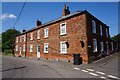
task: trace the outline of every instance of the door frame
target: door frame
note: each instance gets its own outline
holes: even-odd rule
[[[22,52],[21,47],[21,45],[20,47],[19,56],[21,56],[21,50]]]
[[[40,49],[40,45],[39,45],[37,45],[37,58],[40,58],[40,51],[38,53],[38,46],[39,46],[39,50]]]
[[[107,48],[107,55],[109,55],[109,45],[108,41],[106,42]]]

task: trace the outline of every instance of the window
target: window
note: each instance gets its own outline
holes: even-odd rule
[[[20,36],[20,42],[22,42],[22,36]]]
[[[26,40],[26,35],[24,35],[24,43]]]
[[[92,20],[92,32],[95,33],[96,33],[96,24],[94,20]]]
[[[108,37],[108,29],[106,27],[106,37]]]
[[[33,31],[31,34],[31,40],[33,40]]]
[[[18,36],[16,42],[18,43]]]
[[[61,23],[60,26],[60,35],[65,35],[66,33],[66,23]]]
[[[61,42],[60,41],[61,53],[62,53],[66,54],[67,52],[67,47],[65,41]]]
[[[30,47],[30,52],[33,52],[33,44],[31,44]]]
[[[23,50],[25,53],[25,43],[23,46]]]
[[[102,25],[100,25],[100,34],[102,37]]]
[[[47,28],[45,29],[44,30],[45,34],[44,38],[47,38],[48,36],[48,28]]]
[[[16,45],[16,51],[18,51],[18,45]]]
[[[40,39],[40,29],[37,33],[37,39]]]
[[[48,43],[44,43],[44,53],[48,53]]]
[[[93,52],[97,52],[97,40],[95,39],[93,39]]]
[[[114,50],[114,46],[112,41],[111,43],[112,47],[112,52]]]
[[[104,51],[104,44],[105,43],[101,42],[101,52]]]

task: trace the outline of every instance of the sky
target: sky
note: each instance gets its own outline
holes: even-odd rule
[[[70,12],[71,13],[73,13],[77,11],[86,10],[101,21],[110,27],[110,33],[111,37],[112,37],[118,34],[118,2],[27,2],[19,19],[15,27],[15,29],[20,30],[18,31],[22,31],[23,27],[24,28],[27,30],[34,28],[36,25],[36,20],[38,19],[42,21],[42,24],[46,23],[55,19],[62,17],[62,9],[64,8],[64,4],[66,4],[66,6],[69,6]],[[6,31],[8,29],[13,28],[13,26],[17,18],[24,3],[25,2],[2,2],[2,16],[0,17],[2,20],[2,32]]]

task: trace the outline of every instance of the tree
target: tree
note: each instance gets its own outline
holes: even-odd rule
[[[120,34],[117,35],[111,38],[117,41],[118,45],[118,51],[120,51]]]
[[[2,51],[4,52],[5,49],[9,49],[13,50],[14,49],[14,45],[13,45],[15,42],[15,35],[16,37],[19,33],[20,35],[20,31],[19,31],[15,29],[9,29],[7,30],[1,34],[2,36]]]

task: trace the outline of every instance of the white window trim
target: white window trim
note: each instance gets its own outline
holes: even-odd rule
[[[16,51],[18,51],[18,45],[16,45]]]
[[[66,35],[67,34],[66,31],[66,21],[65,23],[61,23],[60,26],[60,35]],[[62,31],[61,25],[64,24],[65,24],[65,33],[61,33]]]
[[[49,29],[50,28],[45,28],[44,31],[44,38],[48,38],[49,34]],[[46,30],[48,29],[47,37],[46,34]]]
[[[104,51],[104,44],[105,43],[101,42],[101,52]]]
[[[16,42],[18,43],[18,36]]]
[[[48,43],[44,43],[44,49],[44,53],[48,53],[48,51],[45,51],[45,48],[49,46],[45,46],[47,44],[48,45]]]
[[[40,30],[38,30],[37,33],[37,39],[40,39]],[[39,35],[38,36],[38,34],[39,34]]]
[[[20,42],[22,42],[22,36],[20,36]]]
[[[24,43],[26,40],[26,35],[24,35]]]
[[[92,32],[94,33],[98,32],[96,30],[96,23],[93,19],[92,22]],[[94,24],[93,25],[93,23],[94,23]],[[95,31],[94,32],[94,30],[95,30]]]
[[[97,39],[94,38],[93,41],[93,52],[98,52],[97,45]],[[96,50],[94,50],[94,41],[96,41]]]
[[[60,54],[67,54],[67,45],[65,44],[65,52],[62,51],[62,43],[64,43],[67,41],[63,41],[61,42],[60,43],[60,52],[61,50]]]
[[[30,40],[33,40],[33,32],[31,32],[31,35]]]
[[[106,36],[108,39],[108,29],[106,27]]]
[[[23,52],[25,52],[25,47],[26,47],[24,43],[23,48]]]
[[[103,33],[102,28],[103,28],[101,24],[100,27],[100,34],[102,37]]]
[[[33,44],[30,44],[30,52],[33,52]],[[32,48],[32,49],[31,50],[31,48]]]

